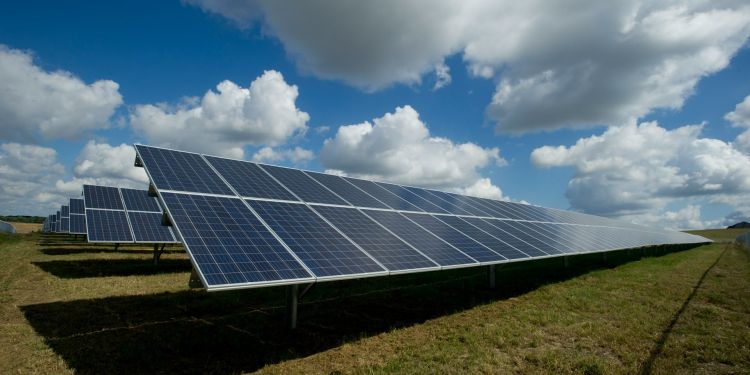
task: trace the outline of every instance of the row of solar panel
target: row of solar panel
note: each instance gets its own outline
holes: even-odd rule
[[[136,145],[141,163],[147,163],[150,178],[160,191],[173,191],[233,196],[238,195],[244,198],[254,198],[383,209],[390,209],[402,211],[517,220],[637,228],[632,225],[594,216],[516,203],[466,196],[434,190],[385,183],[254,163],[211,156]]]
[[[89,242],[102,242],[123,243],[127,242],[146,243],[172,243],[177,242],[171,228],[162,224],[162,210],[156,198],[149,196],[147,191],[142,190],[90,185],[83,185],[84,204],[87,221],[87,237]]]
[[[209,289],[218,289],[303,281],[310,279],[324,280],[500,263],[535,258],[637,247],[671,240],[693,242],[699,239],[674,233],[674,239],[665,238],[661,235],[641,231],[569,224],[501,220],[493,218],[470,217],[299,203],[235,198],[168,192],[162,192],[161,196],[168,208],[173,221]]]

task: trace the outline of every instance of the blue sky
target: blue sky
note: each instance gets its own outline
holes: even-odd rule
[[[700,3],[677,6],[653,2],[610,6],[580,1],[581,11],[560,19],[552,5],[532,2],[521,8],[498,2],[467,2],[461,10],[451,3],[394,2],[375,5],[310,4],[290,9],[276,3],[197,0],[188,2],[6,2],[0,5],[0,68],[13,79],[0,83],[1,149],[0,160],[4,190],[0,190],[0,211],[4,214],[46,214],[88,182],[143,186],[143,178],[126,163],[130,151],[119,145],[141,142],[319,170],[336,170],[343,173],[586,212],[671,227],[717,226],[750,215],[749,155],[743,137],[750,124],[741,104],[750,93],[750,9],[741,2],[726,2],[714,9]],[[200,101],[223,80],[232,82],[237,95],[257,80],[257,89],[239,110],[220,94],[214,117],[184,120],[210,111]],[[114,97],[86,92],[98,81],[115,82],[103,90]],[[290,102],[284,108],[258,108],[280,97]],[[439,66],[451,77],[438,88]],[[47,158],[40,168],[20,168],[25,162],[40,165],[39,158]],[[58,109],[33,114],[35,104]],[[527,20],[539,30],[526,30],[518,20]],[[362,135],[363,128],[346,127],[369,122],[371,129]],[[362,137],[358,144],[346,135],[348,130]],[[36,124],[54,121],[55,132]],[[664,151],[646,158],[646,148]],[[173,140],[169,134],[183,134],[185,139]],[[703,123],[701,130],[683,127]],[[239,116],[223,125],[225,117]]]

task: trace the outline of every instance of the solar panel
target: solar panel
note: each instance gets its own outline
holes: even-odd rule
[[[70,214],[81,214],[81,215],[85,214],[85,211],[84,200],[80,198],[71,198],[70,201]]]
[[[135,212],[149,211],[149,228],[154,228],[159,216],[157,207],[163,207],[172,221],[175,237],[183,241],[197,272],[209,290],[287,284],[431,270],[452,267],[472,266],[656,244],[707,241],[701,237],[646,228],[596,217],[510,202],[473,197],[438,191],[260,164],[138,145],[138,160],[145,168],[153,186],[161,198],[162,206],[146,207],[149,203],[131,204],[124,189],[122,195],[136,238],[140,238]]]
[[[114,187],[87,185],[83,186],[84,201],[85,208],[103,209],[124,210],[121,197],[118,188]]]
[[[239,198],[226,198],[210,196],[161,192],[161,197],[179,234],[199,273],[205,286],[210,289],[216,289],[285,283],[297,283],[315,280],[304,267],[257,218]]]
[[[85,219],[86,215],[75,214],[71,214],[70,217],[69,228],[70,226],[69,232],[72,234],[86,234],[87,232]]]
[[[151,181],[161,190],[169,190],[227,195],[234,195],[230,189],[212,169],[206,161],[198,154],[161,149],[136,144],[136,150],[142,162],[152,167],[147,169]]]
[[[65,205],[64,205],[62,206],[61,207],[61,216],[64,217],[69,217],[70,209],[69,211],[69,206]]]
[[[423,270],[439,268],[438,265],[404,242],[356,209],[352,208],[320,206],[315,206],[314,210],[318,212],[364,250],[391,271]]]
[[[128,211],[127,214],[130,222],[134,237],[134,242],[149,243],[172,243],[176,241],[171,229],[169,226],[162,225],[162,213],[150,212],[138,212]]]
[[[302,261],[317,277],[335,277],[386,273],[385,269],[322,219],[306,205],[302,204],[262,201],[247,201],[259,215],[279,236],[282,240]]]
[[[412,204],[397,196],[375,183],[370,181],[351,178],[347,177],[342,177],[347,181],[376,199],[385,204],[390,208],[397,210],[401,210],[421,212],[423,211]]]
[[[478,261],[484,263],[495,263],[506,260],[506,258],[479,242],[431,215],[421,214],[406,213],[403,215],[411,220]]]
[[[303,201],[309,202],[330,204],[343,205],[349,205],[343,200],[308,176],[303,171],[286,168],[264,165],[260,167],[265,170]]]
[[[305,173],[347,201],[352,205],[360,207],[381,208],[389,208],[388,206],[374,198],[348,182],[339,176],[325,174],[305,171]]]
[[[390,211],[362,210],[365,214],[379,223],[434,261],[444,267],[448,266],[467,265],[476,265],[478,262],[438,237],[430,233],[424,229],[397,212]]]
[[[60,231],[63,233],[68,233],[69,231],[69,217],[62,217],[61,220]]]
[[[89,242],[107,242],[116,243],[133,242],[133,238],[129,227],[127,218],[124,211],[105,210],[95,209],[86,209],[87,234]]]
[[[124,188],[120,188],[125,207],[127,211],[132,211],[155,212],[161,213],[162,211],[159,205],[156,197],[149,196],[148,191],[142,190]]]
[[[438,206],[429,202],[418,195],[401,186],[379,182],[376,182],[377,185],[387,190],[393,194],[426,212],[435,213],[448,213],[448,211],[444,210]]]
[[[244,197],[263,198],[293,201],[298,201],[294,196],[257,165],[254,163],[210,156],[204,156],[215,169],[234,189],[239,195]]]

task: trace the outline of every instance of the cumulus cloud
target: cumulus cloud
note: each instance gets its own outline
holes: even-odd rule
[[[734,111],[730,112],[725,115],[725,119],[731,122],[734,127],[747,128],[736,138],[735,143],[738,148],[742,150],[746,153],[750,154],[750,94],[740,103],[736,105]]]
[[[243,158],[245,145],[262,146],[274,146],[282,144],[295,136],[304,134],[310,116],[296,107],[298,92],[297,87],[286,83],[281,73],[274,71],[266,71],[245,89],[230,81],[223,81],[217,85],[217,91],[208,91],[202,98],[188,101],[174,108],[164,105],[139,105],[135,107],[130,117],[131,126],[145,137],[149,143],[161,146],[238,158]]]
[[[251,160],[256,162],[277,163],[285,161],[289,161],[295,164],[303,164],[315,158],[315,154],[310,150],[299,147],[296,147],[292,149],[276,149],[269,147],[264,147],[259,150],[252,156]]]
[[[705,198],[713,202],[727,203],[750,194],[750,156],[739,151],[731,144],[720,140],[699,137],[703,125],[690,125],[670,130],[660,127],[655,121],[610,128],[602,134],[580,139],[572,146],[546,146],[533,150],[531,160],[537,166],[543,168],[568,166],[574,168],[575,173],[568,185],[566,195],[572,207],[588,213],[620,217],[661,213],[668,203]],[[681,212],[682,217],[694,211]]]
[[[118,84],[110,80],[101,80],[88,84],[69,72],[63,71],[48,72],[35,65],[31,53],[14,49],[0,44],[0,120],[0,139],[30,142],[43,138],[58,138],[73,139],[78,138],[90,131],[108,127],[110,118],[122,102]]]
[[[380,89],[397,83],[418,84],[424,75],[434,71],[439,78],[444,58],[459,53],[471,74],[498,81],[497,88],[487,109],[488,116],[496,121],[498,132],[519,132],[545,130],[568,126],[619,125],[640,117],[658,108],[680,108],[700,78],[723,69],[750,34],[750,7],[744,1],[692,2],[626,0],[615,3],[584,0],[570,2],[473,0],[458,2],[445,0],[408,2],[389,0],[384,2],[308,1],[301,4],[274,1],[190,0],[207,11],[222,15],[244,26],[259,19],[264,30],[279,39],[300,68],[323,78],[342,80],[368,91]]]
[[[0,206],[3,214],[23,214],[31,211],[39,211],[39,206],[50,208],[50,204],[40,204],[48,201],[49,197],[40,194],[54,184],[55,179],[64,174],[64,167],[56,161],[57,154],[54,149],[33,145],[27,145],[15,143],[0,144]],[[33,196],[39,199],[34,201]]]
[[[433,87],[433,90],[438,90],[441,88],[446,86],[451,83],[452,79],[450,73],[450,69],[444,62],[440,62],[442,63],[437,64],[435,68],[436,81]]]
[[[498,148],[484,148],[472,143],[457,144],[445,138],[431,136],[427,127],[421,120],[416,110],[409,106],[405,106],[374,120],[357,124],[341,126],[334,137],[325,141],[320,154],[321,161],[326,168],[355,176],[371,179],[422,186],[448,189],[497,198],[502,198],[501,190],[480,175],[479,170],[492,165],[505,165],[505,160],[500,156]]]

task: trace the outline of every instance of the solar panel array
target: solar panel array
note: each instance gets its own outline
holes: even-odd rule
[[[138,243],[172,243],[177,242],[171,228],[162,224],[162,210],[156,198],[148,195],[148,191],[132,189],[90,185],[83,185],[83,205],[85,213],[85,226],[88,242],[98,242],[121,243],[133,242]]]
[[[80,198],[71,198],[69,202],[69,234],[87,234],[86,219],[85,211],[84,200]]]
[[[351,278],[484,265],[661,244],[710,242],[704,237],[643,227],[594,216],[515,203],[466,196],[421,188],[370,181],[146,146],[136,145],[138,164],[144,167],[207,290],[215,290]]]

